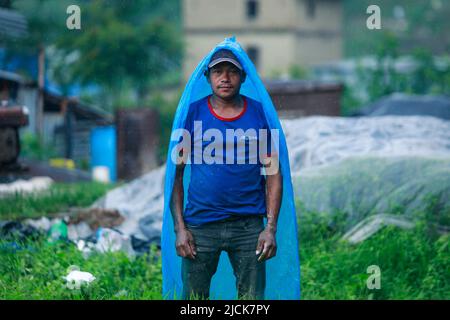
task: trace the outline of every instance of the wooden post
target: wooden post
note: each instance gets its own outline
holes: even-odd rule
[[[39,45],[38,60],[38,95],[37,99],[36,120],[36,129],[37,135],[39,142],[43,143],[43,128],[44,98],[45,76],[45,48],[43,44]]]

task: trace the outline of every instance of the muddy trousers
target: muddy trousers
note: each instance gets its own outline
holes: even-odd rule
[[[195,259],[182,258],[183,299],[208,299],[209,297],[211,280],[216,271],[221,253],[223,251],[227,252],[236,280],[236,286],[239,299],[264,299],[264,293],[266,281],[266,272],[265,262],[257,262],[258,256],[255,254],[259,235],[264,230],[264,222],[262,216],[251,216],[249,217],[234,217],[219,221],[198,226],[186,225],[193,235],[195,244],[197,249],[197,254]]]

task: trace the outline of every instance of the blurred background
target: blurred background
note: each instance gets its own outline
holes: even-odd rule
[[[22,246],[11,248],[10,234],[17,233],[27,239],[36,230],[77,243],[78,250],[58,249],[72,259],[95,250],[84,243],[98,244],[101,239],[98,228],[113,228],[124,245],[107,251],[147,254],[153,244],[159,246],[163,201],[164,167],[173,119],[184,86],[197,65],[206,54],[226,37],[235,36],[255,65],[277,109],[287,140],[299,220],[304,298],[316,299],[448,299],[450,290],[448,232],[450,223],[450,2],[445,0],[194,0],[78,1],[0,0],[0,217],[4,252],[3,267],[9,270],[0,280],[9,289],[24,276],[14,255]],[[118,279],[93,285],[88,297],[160,298],[159,261],[152,273],[145,272],[145,263],[139,266],[135,280]],[[86,293],[56,289],[59,280],[30,271],[38,281],[23,283],[22,291],[0,290],[0,296],[11,298],[37,297],[42,293],[38,283],[50,283],[56,287],[46,298],[86,297]],[[369,265],[379,265],[383,276],[382,288],[370,289],[365,282]],[[88,265],[102,279],[110,277],[103,257]],[[41,244],[39,254],[32,255],[33,265],[49,257]],[[61,260],[56,273],[67,267]],[[115,295],[126,287],[127,295]]]

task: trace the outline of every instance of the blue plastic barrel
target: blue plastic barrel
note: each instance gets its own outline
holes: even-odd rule
[[[102,127],[97,127],[91,130],[91,163],[90,165],[91,169],[91,173],[93,173],[95,167],[100,166],[106,166],[109,170],[109,179],[111,182],[115,182],[117,177],[116,160],[116,126],[100,126]]]

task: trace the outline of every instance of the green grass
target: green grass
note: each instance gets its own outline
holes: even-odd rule
[[[83,182],[81,183],[55,183],[47,190],[31,195],[17,193],[0,200],[0,220],[4,220],[30,218],[37,218],[43,216],[53,216],[65,211],[72,207],[85,207],[90,205],[109,190],[119,185],[117,184],[105,184],[98,182]]]
[[[55,245],[48,244],[43,238],[28,244],[28,249],[15,251],[2,249],[0,263],[0,299],[149,299],[161,299],[161,265],[158,252],[154,249],[145,255],[132,260],[125,254],[121,252],[108,253],[104,254],[95,253],[85,260],[73,244],[61,242]],[[69,266],[78,266],[80,270],[92,273],[97,278],[89,286],[85,286],[78,289],[69,289],[66,285],[66,281],[62,277],[67,275]]]
[[[450,299],[450,264],[449,235],[439,235],[426,223],[419,223],[414,230],[403,230],[395,228],[386,228],[371,238],[357,245],[351,245],[340,240],[346,222],[343,216],[337,215],[331,220],[326,216],[315,213],[302,211],[299,221],[299,233],[303,299]],[[0,238],[0,299],[161,299],[162,278],[159,252],[154,248],[146,255],[131,259],[123,253],[94,254],[87,259],[70,243],[61,242],[53,245],[48,244],[43,237],[21,244],[22,248],[18,250],[11,249],[9,240]],[[110,187],[79,184],[81,185],[55,185],[53,196],[34,197],[30,199],[22,197],[23,204],[19,204],[7,199],[0,200],[0,211],[3,220],[5,216],[18,218],[22,215],[35,216],[48,212],[53,212],[75,205],[79,206],[88,205]],[[67,289],[63,276],[67,275],[67,269],[72,265],[76,265],[83,271],[91,272],[97,279],[89,286],[76,290]],[[381,272],[381,289],[367,290],[366,282],[369,276],[366,270],[369,265],[379,265]]]
[[[352,245],[339,239],[343,234],[330,229],[324,218],[314,214],[309,214],[299,221],[300,251],[302,283],[302,294],[304,299],[450,299],[450,260],[449,235],[438,235],[432,232],[428,225],[420,223],[412,230],[403,230],[389,226],[360,244]],[[366,268],[372,265],[377,265],[381,272],[381,286],[379,290],[375,289],[369,290],[366,283],[370,275]]]

